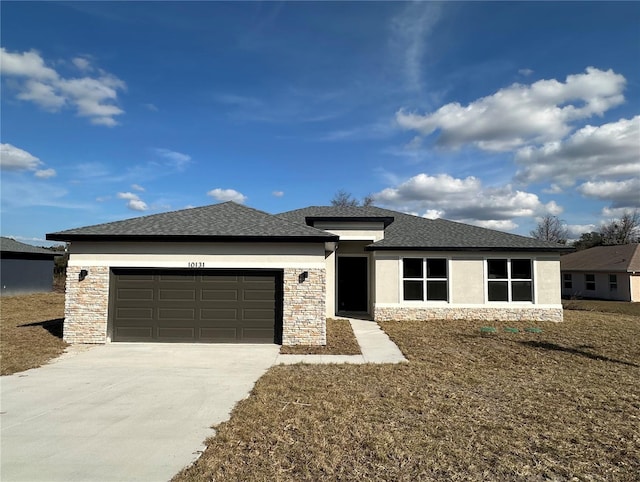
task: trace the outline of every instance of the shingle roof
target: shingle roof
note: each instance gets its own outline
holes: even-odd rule
[[[337,240],[337,236],[305,225],[297,223],[251,208],[231,202],[152,215],[47,234],[47,239],[64,241],[97,239],[101,240],[126,239],[165,240],[169,239],[178,241],[197,240],[237,240],[326,241]]]
[[[367,249],[374,250],[384,249],[453,250],[489,250],[564,251],[570,249],[562,245],[498,231],[441,219],[434,220],[393,211],[372,206],[357,207],[313,206],[307,208],[286,212],[279,215],[281,218],[302,223],[315,218],[337,217],[342,218],[393,218],[393,222],[385,229],[384,239],[370,245]]]
[[[28,254],[47,255],[52,257],[61,255],[64,253],[59,253],[43,248],[19,242],[11,238],[5,237],[0,237],[0,251],[4,253],[15,253]]]
[[[612,272],[640,272],[640,244],[636,243],[634,244],[607,246],[598,246],[566,255],[561,258],[561,270],[566,271],[586,271],[599,272],[603,271]]]

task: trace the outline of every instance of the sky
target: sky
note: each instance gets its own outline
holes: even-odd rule
[[[440,217],[527,236],[543,215],[556,215],[566,223],[573,238],[640,205],[640,2],[588,2],[20,2],[2,1],[1,6],[1,235],[44,246],[45,233],[232,200],[273,214],[312,205],[327,205],[339,189],[359,199],[371,194],[377,206],[432,218]]]

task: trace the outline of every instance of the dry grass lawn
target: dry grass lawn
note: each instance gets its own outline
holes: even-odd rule
[[[640,316],[640,302],[609,301],[605,300],[573,300],[563,300],[562,304],[565,310],[571,310],[594,311],[616,313],[636,316]]]
[[[64,312],[64,293],[44,293],[38,294],[2,297],[0,303],[0,374],[6,375],[41,366],[62,353],[67,345],[62,339],[62,331]]]
[[[479,322],[389,322],[382,325],[410,360],[406,365],[281,366],[272,368],[256,385],[251,396],[236,407],[230,421],[217,426],[217,436],[208,441],[208,448],[195,465],[176,476],[174,481],[281,481],[324,480],[360,481],[523,480],[637,481],[640,468],[640,317],[584,311],[567,311],[565,324],[539,323],[532,325],[542,329],[542,333],[504,332],[505,325],[494,323],[496,334],[481,334]]]
[[[327,319],[327,346],[285,346],[281,347],[280,353],[285,354],[313,354],[336,355],[353,355],[360,354],[361,350],[348,320]]]

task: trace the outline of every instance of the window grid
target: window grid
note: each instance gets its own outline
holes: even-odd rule
[[[533,260],[524,258],[492,258],[486,260],[487,288],[487,301],[492,302],[534,302],[533,268]],[[528,299],[523,299],[513,300],[513,289],[514,283],[522,284],[523,283],[529,283],[529,290]],[[525,262],[529,262],[529,278],[513,277],[513,262],[520,263]],[[506,284],[507,291],[506,295],[506,299],[491,299],[492,295],[490,287],[492,283],[497,284]],[[492,268],[490,264],[506,261],[505,270],[506,277],[492,277]]]
[[[609,285],[610,291],[617,291],[617,275],[613,274],[610,274],[609,277]]]
[[[595,291],[596,287],[595,276],[595,274],[585,274],[585,289],[591,291]]]
[[[564,288],[567,289],[572,289],[572,274],[568,273],[565,273],[563,276],[564,282]]]
[[[403,272],[402,279],[403,301],[432,301],[449,302],[448,272],[449,268],[447,258],[403,258],[402,268]],[[407,283],[421,282],[421,298],[419,299],[408,297],[410,295],[407,289]],[[406,276],[407,266],[409,262],[420,260],[421,264],[420,276]],[[445,277],[430,275],[430,261],[437,262],[444,262],[444,271]],[[429,286],[430,282],[445,283],[444,297],[435,298],[432,292],[433,290],[429,290]]]

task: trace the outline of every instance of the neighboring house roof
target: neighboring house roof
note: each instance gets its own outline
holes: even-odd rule
[[[47,234],[47,239],[62,241],[85,240],[136,240],[159,241],[165,240],[180,241],[223,241],[227,240],[242,241],[336,241],[338,237],[329,233],[301,224],[295,223],[261,211],[231,202],[152,215]]]
[[[393,219],[384,230],[384,239],[367,246],[368,250],[458,250],[491,251],[498,250],[521,251],[565,251],[571,249],[563,245],[456,222],[440,219],[434,220],[393,211],[372,206],[355,207],[313,206],[283,213],[277,216],[291,221],[310,224],[318,220],[336,219],[336,221],[353,220],[382,221],[387,225],[387,219]]]
[[[566,255],[561,258],[561,271],[584,271],[631,272],[640,272],[640,244],[635,243],[633,244],[606,246],[598,246]]]
[[[47,249],[19,242],[11,238],[5,237],[0,237],[0,250],[3,256],[9,255],[13,257],[21,256],[28,257],[55,258],[53,257],[63,255],[64,253],[55,252]]]

